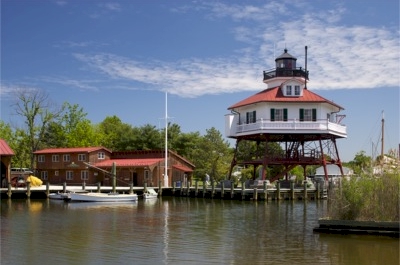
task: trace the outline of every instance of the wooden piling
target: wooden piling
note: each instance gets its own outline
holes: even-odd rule
[[[97,192],[100,193],[101,191],[101,182],[98,182],[97,185]]]
[[[215,181],[213,180],[211,184],[212,184],[211,191],[211,198],[215,197],[214,196],[215,190]]]
[[[46,197],[48,197],[50,193],[50,183],[48,182],[46,182]]]
[[[276,200],[280,200],[280,182],[281,181],[277,180],[276,187]]]
[[[63,193],[67,193],[66,192],[67,183],[65,181],[63,184]]]
[[[176,188],[176,183],[174,180],[173,184],[172,193],[175,194]]]
[[[303,196],[305,201],[307,198],[307,181],[304,181],[304,195]]]
[[[7,193],[9,199],[10,197],[11,199],[12,193],[11,189],[12,187],[11,183],[8,183],[8,190]]]
[[[195,183],[195,195],[197,198],[198,194],[198,180],[196,180]]]
[[[253,191],[253,200],[257,201],[258,197],[258,190],[256,186]]]
[[[31,194],[31,189],[30,191],[31,186],[31,183],[30,182],[26,182],[27,193],[26,191],[27,198],[30,198]]]
[[[263,184],[264,198],[265,201],[268,201],[268,192],[267,181],[264,181]]]
[[[232,196],[230,196],[232,200],[234,197],[234,183],[235,182],[231,181],[231,185],[230,194]]]
[[[292,179],[290,182],[290,199],[293,200],[295,199],[294,186],[294,182]]]
[[[83,180],[82,186],[82,190],[85,190],[86,186],[85,180],[84,182]]]
[[[190,195],[190,190],[191,182],[189,181],[187,181],[186,194],[189,198]]]
[[[242,188],[241,186],[242,189],[241,190],[242,200],[246,199],[245,198],[245,182],[242,182]]]
[[[203,199],[205,197],[207,185],[206,179],[204,176],[203,185]]]
[[[131,194],[135,193],[133,191],[133,182],[130,183],[130,188],[129,193]],[[160,188],[158,194],[160,194],[161,193]]]
[[[221,186],[221,200],[222,198],[223,200],[225,191],[224,186],[224,181],[222,181],[220,182]]]

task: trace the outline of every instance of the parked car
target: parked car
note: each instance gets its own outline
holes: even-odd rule
[[[14,175],[26,175],[33,174],[33,171],[28,168],[11,168],[11,174]]]
[[[16,176],[11,179],[11,185],[14,187],[24,187],[26,186],[26,182],[24,177],[20,176]]]

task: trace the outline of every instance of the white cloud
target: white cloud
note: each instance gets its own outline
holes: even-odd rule
[[[304,46],[308,44],[308,69],[310,73],[310,89],[371,88],[393,86],[399,86],[399,32],[389,29],[358,25],[347,26],[340,23],[342,15],[347,11],[342,7],[333,8],[316,12],[300,12],[304,7],[301,2],[296,2],[297,6],[275,2],[271,2],[260,7],[249,5],[206,4],[210,9],[215,17],[229,17],[236,21],[246,21],[234,30],[237,40],[249,44],[248,48],[238,52],[229,58],[195,58],[175,62],[151,61],[136,61],[111,54],[99,54],[95,55],[75,54],[76,58],[114,79],[139,82],[156,89],[165,90],[184,97],[195,97],[206,94],[216,94],[243,91],[258,91],[266,87],[262,82],[262,71],[274,67],[274,59],[287,47],[290,53],[298,58],[298,66],[304,66]],[[287,19],[283,21],[275,18],[283,14]]]

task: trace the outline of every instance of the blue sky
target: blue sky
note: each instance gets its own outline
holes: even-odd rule
[[[274,59],[282,53],[285,47],[297,58],[298,66],[305,66],[304,46],[308,46],[307,68],[310,72],[309,89],[318,94],[343,106],[349,138],[337,141],[342,161],[351,161],[357,152],[362,150],[372,156],[372,143],[377,144],[380,136],[381,113],[385,112],[385,150],[397,148],[400,141],[399,126],[399,0],[357,0],[347,1],[333,0],[295,1],[291,0],[269,1],[176,1],[154,0],[144,1],[12,0],[1,0],[1,120],[23,126],[13,114],[11,92],[17,87],[43,89],[56,104],[67,102],[80,105],[93,123],[98,123],[108,116],[117,115],[123,122],[137,126],[149,124],[164,128],[165,91],[168,91],[168,114],[170,121],[181,126],[183,132],[204,132],[214,126],[224,135],[224,116],[229,106],[266,88],[262,81],[262,71],[274,68]]]

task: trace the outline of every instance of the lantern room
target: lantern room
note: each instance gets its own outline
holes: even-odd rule
[[[287,49],[284,49],[284,53],[275,59],[276,64],[276,68],[292,69],[296,69],[296,64],[297,58],[288,53]]]

